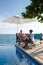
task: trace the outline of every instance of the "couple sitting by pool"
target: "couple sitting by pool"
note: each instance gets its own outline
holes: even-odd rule
[[[17,34],[17,36],[16,40],[17,40],[17,38],[20,45],[20,40],[23,40],[25,45],[24,44],[23,48],[27,47],[28,43],[33,43],[33,33],[32,35],[33,30],[29,30],[29,33],[31,34],[27,35],[21,32],[23,31],[21,29],[19,34]]]

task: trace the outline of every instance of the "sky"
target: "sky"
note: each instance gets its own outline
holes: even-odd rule
[[[7,18],[9,18],[13,16],[20,16],[21,18],[21,13],[25,11],[25,7],[29,5],[30,5],[30,0],[0,0],[0,34],[15,34],[17,31],[17,25],[12,23],[8,23],[2,22],[1,21]],[[33,29],[34,32],[32,33],[43,33],[42,27],[43,29],[43,24],[38,22],[38,21],[35,20],[34,22],[25,24],[18,25],[18,31],[19,33],[20,29],[22,29],[24,33],[29,33],[29,30],[32,29]],[[35,23],[35,21],[36,21],[36,22]]]
[[[30,4],[30,0],[0,0],[0,18],[3,17],[3,18],[8,17],[17,16],[15,15],[21,16],[21,13],[25,11],[25,7]]]

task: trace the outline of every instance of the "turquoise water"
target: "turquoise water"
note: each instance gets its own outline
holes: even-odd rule
[[[16,41],[16,36],[13,34],[0,34],[0,45],[4,45],[2,44],[9,45],[14,45]]]
[[[15,42],[16,44],[16,36],[11,34],[10,35],[6,34],[0,34],[0,65],[28,65],[26,61],[26,60],[23,59],[22,56],[19,55],[16,51]],[[19,57],[20,57],[20,58],[19,59]],[[21,62],[21,60],[22,60],[22,61]]]

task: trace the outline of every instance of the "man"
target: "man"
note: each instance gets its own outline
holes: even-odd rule
[[[23,39],[23,35],[25,35],[21,32],[23,31],[21,29],[19,33],[17,33],[16,38],[17,43],[20,45],[21,40]]]
[[[25,45],[22,47],[24,48],[28,45],[28,41],[29,39],[26,34],[22,33],[22,30],[21,29],[19,33],[18,34],[18,39],[19,37],[18,41],[20,46],[20,42],[23,41]]]

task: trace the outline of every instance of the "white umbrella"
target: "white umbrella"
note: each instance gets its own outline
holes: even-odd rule
[[[5,22],[17,24],[17,33],[18,31],[18,24],[22,24],[27,23],[32,21],[34,19],[27,19],[29,18],[25,19],[20,17],[14,16],[13,17],[5,19],[3,22]]]

